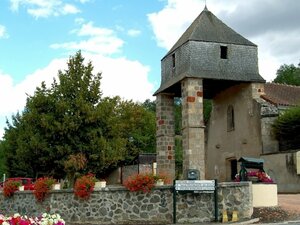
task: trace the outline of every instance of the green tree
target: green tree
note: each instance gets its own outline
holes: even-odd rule
[[[294,64],[288,65],[285,64],[281,66],[280,67],[277,71],[277,75],[273,82],[276,83],[277,83],[300,86],[300,64],[298,64],[297,68]]]
[[[26,176],[37,177],[43,175],[51,175],[57,178],[63,178],[66,173],[65,165],[71,155],[82,154],[88,162],[83,172],[92,172],[99,176],[108,172],[119,164],[128,162],[142,151],[153,151],[155,140],[155,115],[141,105],[128,101],[122,101],[120,97],[110,98],[103,98],[100,89],[101,74],[92,75],[93,67],[90,61],[86,66],[82,56],[79,51],[75,56],[70,57],[67,70],[58,72],[58,81],[54,80],[50,88],[43,83],[36,90],[33,96],[28,96],[25,108],[22,114],[18,113],[12,117],[12,122],[7,124],[4,136],[3,143],[7,169],[10,176]]]
[[[280,146],[280,150],[286,150],[299,149],[300,147],[300,107],[298,106],[299,107],[294,107],[289,109],[285,111],[274,121],[273,128],[274,133],[276,138],[279,142]]]
[[[7,173],[6,170],[5,161],[4,148],[3,144],[4,146],[4,142],[0,140],[0,183],[2,180],[2,175]]]

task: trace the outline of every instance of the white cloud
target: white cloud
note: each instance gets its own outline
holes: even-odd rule
[[[150,69],[149,67],[144,65],[137,61],[132,61],[125,58],[111,58],[99,55],[92,54],[86,54],[86,59],[91,60],[94,66],[95,71],[102,72],[101,88],[103,91],[103,95],[112,97],[118,95],[123,98],[128,100],[132,100],[142,102],[147,99],[153,99],[154,85],[148,80],[148,76]]]
[[[6,27],[0,24],[0,39],[3,38],[8,38],[9,36],[6,30]]]
[[[79,37],[87,37],[87,39],[76,42],[56,43],[51,45],[50,47],[56,49],[76,50],[80,50],[92,53],[106,55],[110,55],[119,52],[124,43],[122,40],[115,35],[114,31],[106,28],[95,27],[92,22],[82,24],[82,26],[78,29],[71,32],[74,33]]]
[[[22,6],[27,9],[28,14],[29,14],[37,18],[43,17],[45,18],[51,16],[57,16],[71,14],[76,14],[80,12],[80,10],[75,6],[71,4],[66,4],[61,0],[50,0],[52,1],[46,0],[10,0],[11,4],[11,9],[14,11],[18,11],[21,6]]]
[[[260,73],[268,82],[275,78],[277,69],[283,64],[299,63],[300,48],[298,48],[300,40],[300,30],[297,21],[299,21],[299,14],[295,12],[290,13],[288,12],[297,10],[300,3],[297,1],[287,0],[288,3],[279,0],[265,1],[254,0],[250,1],[230,0],[225,1],[215,0],[211,0],[207,2],[208,4],[208,9],[226,24],[238,32],[242,31],[248,34],[248,36],[241,34],[248,39],[258,45],[258,52]],[[166,6],[160,11],[148,14],[148,19],[152,27],[158,46],[169,50],[203,9],[205,4],[203,0],[168,0]],[[288,8],[291,3],[294,9]],[[274,19],[278,20],[274,25]],[[272,10],[268,9],[272,6]]]
[[[134,37],[136,37],[140,35],[141,33],[141,31],[136,29],[129,29],[131,30],[127,30],[129,31],[127,32],[129,36]]]

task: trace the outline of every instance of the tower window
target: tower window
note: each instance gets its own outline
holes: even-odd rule
[[[231,131],[234,130],[235,126],[234,121],[234,109],[232,105],[229,105],[227,111],[227,131]]]
[[[221,59],[227,59],[228,57],[228,50],[227,46],[220,46],[220,55]]]
[[[174,69],[176,65],[175,62],[175,53],[173,53],[172,56],[172,66]]]

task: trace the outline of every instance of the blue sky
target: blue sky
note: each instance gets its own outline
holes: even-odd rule
[[[143,101],[148,98],[155,99],[151,96],[160,85],[160,60],[172,46],[184,31],[204,8],[204,0],[55,0],[0,0],[0,139],[6,119],[25,106],[26,94],[33,94],[34,90],[43,80],[49,85],[59,69],[65,69],[67,59],[77,51],[81,50],[85,58],[92,61],[96,72],[102,72],[102,83],[101,88],[105,96],[119,95],[125,99],[132,99],[136,101]],[[296,0],[250,0],[246,1],[236,0],[207,0],[208,9],[229,26],[259,46],[259,67],[261,75],[268,81],[275,78],[276,71],[281,64],[299,63],[300,55],[299,45],[300,41],[300,1]]]

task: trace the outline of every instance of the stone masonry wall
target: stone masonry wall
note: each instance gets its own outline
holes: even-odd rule
[[[159,94],[156,98],[156,125],[157,129],[156,134],[157,158],[157,172],[159,173],[163,172],[169,174],[171,180],[175,179],[175,139],[174,116],[174,96],[166,94]]]
[[[187,178],[187,173],[189,169],[195,169],[199,171],[200,179],[205,179],[205,144],[203,115],[203,88],[202,79],[196,78],[187,78],[182,81],[181,87],[182,93],[182,126],[183,148],[183,174],[184,178]]]
[[[150,224],[173,223],[173,186],[168,186],[156,187],[151,193],[142,193],[130,192],[121,186],[106,186],[108,187],[99,191],[94,191],[89,200],[81,200],[75,197],[72,190],[61,190],[51,192],[45,201],[41,203],[37,203],[31,191],[18,192],[11,198],[5,198],[1,193],[0,198],[0,213],[8,215],[18,213],[30,216],[37,216],[44,212],[53,213],[59,213],[65,220],[67,225],[70,224],[127,224],[146,223]],[[240,219],[250,218],[253,212],[252,203],[252,185],[248,182],[243,183],[220,183],[218,190],[219,221],[221,218],[222,209],[226,209],[229,213],[234,210],[238,210]],[[208,222],[214,220],[214,202],[213,194],[197,194],[191,193],[181,194],[176,194],[177,204],[177,221],[181,223],[196,222]]]

